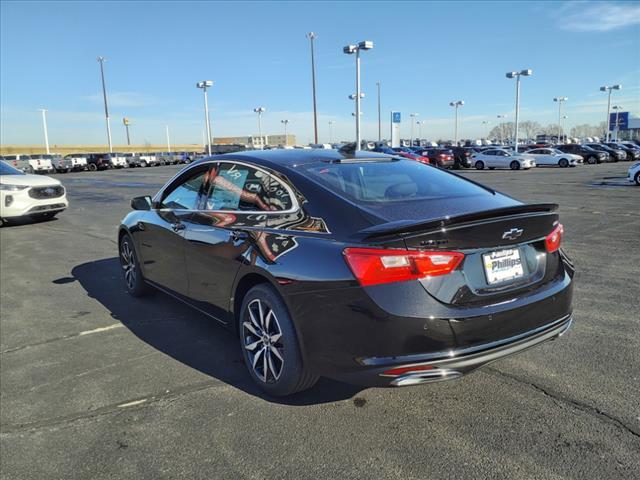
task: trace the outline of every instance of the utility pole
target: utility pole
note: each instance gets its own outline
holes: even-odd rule
[[[378,118],[378,140],[380,143],[381,139],[381,92],[380,94],[381,86],[379,81],[376,83],[377,87],[377,96]]]
[[[311,53],[312,82],[313,109],[314,123],[314,143],[318,145],[318,132],[317,115],[316,92],[315,68],[314,49],[314,41],[317,35],[313,32],[306,34],[310,41]]]
[[[107,97],[103,65],[106,60],[105,57],[100,56],[96,58],[100,65],[101,77],[105,112],[107,131],[109,152],[113,154],[112,140],[109,117]]]
[[[48,137],[48,129],[47,125],[46,114],[47,110],[45,109],[39,109],[42,113],[43,126],[44,130],[44,135],[46,151],[47,154],[50,154],[49,142]]]

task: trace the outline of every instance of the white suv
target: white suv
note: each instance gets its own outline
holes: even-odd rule
[[[629,167],[628,172],[627,178],[629,182],[635,182],[636,185],[640,186],[640,162],[636,162]]]

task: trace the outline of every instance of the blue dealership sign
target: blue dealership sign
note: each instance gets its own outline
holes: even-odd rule
[[[392,112],[392,123],[401,123],[401,112]]]
[[[625,130],[629,129],[629,112],[619,112],[617,113],[610,113],[610,131],[616,130],[616,116],[617,118],[618,130]]]

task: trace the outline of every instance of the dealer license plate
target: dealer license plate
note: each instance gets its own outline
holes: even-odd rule
[[[489,284],[496,284],[522,277],[524,273],[519,249],[506,249],[483,254],[483,262],[487,280]]]

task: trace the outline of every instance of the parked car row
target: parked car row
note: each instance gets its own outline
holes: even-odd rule
[[[112,168],[123,168],[144,167],[175,164],[187,164],[199,158],[204,154],[197,152],[165,152],[143,153],[126,153],[114,152],[112,153],[75,153],[64,156],[57,154],[47,154],[29,155],[23,154],[2,156],[0,159],[22,172],[31,174],[38,173],[67,173],[71,171],[77,171],[86,170],[91,171],[104,170]]]

